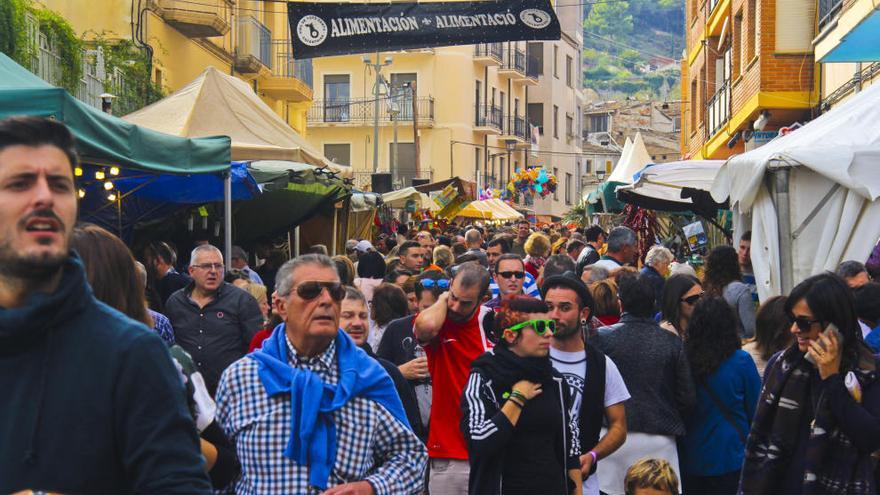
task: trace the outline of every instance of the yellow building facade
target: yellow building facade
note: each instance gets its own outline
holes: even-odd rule
[[[117,0],[41,0],[40,5],[64,17],[85,41],[99,37],[106,40],[135,39],[149,46],[152,51],[152,80],[167,93],[176,91],[197,77],[205,68],[212,66],[248,81],[260,97],[296,130],[302,134],[306,133],[306,115],[312,98],[310,61],[295,61],[292,54],[285,4],[247,0],[147,0],[140,2]]]

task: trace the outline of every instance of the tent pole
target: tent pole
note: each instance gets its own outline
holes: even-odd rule
[[[294,257],[298,257],[300,254],[300,227],[301,226],[297,225],[294,230]]]
[[[790,179],[790,166],[771,169],[774,176],[774,190],[775,194],[779,243],[779,256],[782,294],[787,294],[793,289],[793,255],[792,251],[793,243],[792,239],[791,208],[789,191]]]
[[[224,172],[223,178],[224,182],[224,257],[226,261],[227,267],[231,269],[232,230],[232,191],[231,172]]]
[[[332,242],[331,255],[336,257],[337,253],[337,240],[338,218],[338,209],[334,204],[333,211],[333,223]]]

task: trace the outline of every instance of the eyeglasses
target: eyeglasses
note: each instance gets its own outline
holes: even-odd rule
[[[518,279],[523,279],[525,275],[526,274],[522,271],[506,271],[502,272],[497,272],[498,275],[503,278],[508,279],[514,277]]]
[[[435,280],[431,279],[424,279],[419,282],[423,288],[428,289],[435,287],[437,287],[444,290],[449,288],[450,283],[449,279],[439,279]]]
[[[305,300],[312,300],[320,296],[323,290],[326,289],[333,300],[337,302],[342,301],[345,295],[345,288],[340,282],[326,282],[310,281],[301,283],[295,287],[296,292],[299,297]]]
[[[532,327],[537,335],[542,336],[549,331],[551,336],[556,334],[556,324],[554,320],[534,319],[536,320],[529,320],[509,327],[508,330],[516,332],[525,327]]]
[[[701,298],[704,294],[702,291],[701,293],[697,294],[684,298],[681,299],[681,301],[687,304],[692,306],[696,304]]]
[[[822,322],[818,319],[812,320],[804,316],[800,316],[796,317],[790,315],[789,317],[791,322],[796,325],[801,332],[809,332],[813,324]]]
[[[208,271],[209,270],[222,270],[226,267],[221,263],[204,263],[200,264],[191,265],[196,268]]]

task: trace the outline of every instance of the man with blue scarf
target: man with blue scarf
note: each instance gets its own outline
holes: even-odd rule
[[[416,493],[421,488],[427,459],[426,449],[411,429],[391,379],[381,366],[363,351],[339,328],[340,306],[345,293],[333,263],[327,256],[310,254],[289,261],[278,270],[276,286],[278,312],[285,322],[277,327],[261,349],[237,361],[223,373],[217,393],[218,419],[228,437],[235,443],[243,474],[234,488],[238,495],[306,494],[397,495]]]

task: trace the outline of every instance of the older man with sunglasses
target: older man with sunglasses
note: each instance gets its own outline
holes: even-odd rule
[[[219,249],[211,245],[200,245],[192,251],[189,268],[192,281],[188,286],[173,293],[166,303],[166,315],[171,321],[174,330],[176,342],[189,353],[205,380],[209,393],[214,394],[222,372],[232,363],[246,354],[252,337],[263,326],[263,315],[256,300],[247,292],[231,284],[224,282],[224,262]]]
[[[426,450],[411,429],[391,378],[379,364],[362,350],[339,328],[341,303],[345,295],[333,262],[327,256],[311,254],[286,262],[278,271],[276,288],[278,311],[285,323],[277,327],[261,349],[236,362],[224,372],[217,394],[218,419],[228,437],[234,441],[242,467],[242,475],[235,488],[237,494],[321,494],[325,495],[410,494],[420,489],[427,460]]]

